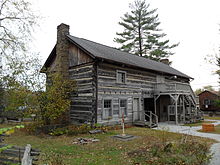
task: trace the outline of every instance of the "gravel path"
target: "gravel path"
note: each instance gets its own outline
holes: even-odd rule
[[[202,129],[202,126],[192,127],[186,126],[174,125],[166,123],[159,123],[159,126],[156,128],[153,129],[164,130],[166,130],[170,132],[182,133],[191,135],[196,136],[204,137],[206,138],[210,138],[218,141],[219,143],[216,143],[211,146],[210,151],[213,155],[213,156],[209,164],[210,165],[220,165],[220,135],[219,134],[215,134],[207,133],[197,132],[197,130]],[[220,124],[220,121],[218,120],[213,120],[211,121],[216,122],[212,124],[216,125]]]

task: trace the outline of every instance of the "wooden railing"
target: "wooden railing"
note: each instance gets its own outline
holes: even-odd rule
[[[29,144],[27,144],[26,148],[25,146],[25,151],[23,156],[21,165],[32,165],[31,149],[31,145]]]
[[[0,144],[0,148],[4,148],[3,149],[0,154],[0,163],[1,165],[12,164],[30,165],[34,164],[32,163],[38,160],[37,156],[38,157],[40,153],[40,151],[35,149],[31,148],[31,145],[29,144],[24,148],[25,147],[12,146],[5,144]]]
[[[175,82],[177,83],[159,83],[155,84],[155,92],[158,93],[184,93],[188,94],[192,97],[192,101],[193,101],[195,105],[196,103],[196,97],[190,85],[191,84],[185,83],[181,83]]]
[[[151,111],[145,111],[144,115],[149,118],[149,125],[151,126],[156,125],[154,126],[158,126],[158,116]]]
[[[185,83],[157,83],[155,87],[155,91],[162,92],[177,91],[188,91],[192,90],[189,88],[191,88],[189,84]]]

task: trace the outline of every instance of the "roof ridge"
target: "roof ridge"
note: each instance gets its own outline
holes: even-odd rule
[[[87,51],[87,52],[96,57],[116,61],[126,64],[134,66],[151,70],[163,73],[180,76],[180,77],[184,77],[190,79],[194,79],[172,67],[161,62],[160,62],[143,57],[123,51],[120,50],[116,48],[99,43],[86,39],[77,37],[69,34],[67,35],[66,35],[70,40]]]
[[[124,53],[128,55],[134,56],[140,58],[149,60],[153,62],[159,63],[170,67],[174,69],[174,68],[161,62],[157,61],[144,57],[134,54],[120,50],[114,47],[113,47],[106,45],[93,41],[89,40],[84,38],[78,37],[68,34],[67,36],[69,36],[84,40],[86,40],[86,41],[101,45],[109,48],[112,48],[116,50]]]

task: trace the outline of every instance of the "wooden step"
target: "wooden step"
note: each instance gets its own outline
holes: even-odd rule
[[[150,122],[144,121],[146,122],[142,121],[137,121],[133,122],[133,125],[137,126],[142,127],[154,128],[158,126],[156,123],[152,123],[150,126]]]
[[[142,127],[146,127],[147,125],[147,123],[143,121],[137,121],[133,122],[133,125]]]

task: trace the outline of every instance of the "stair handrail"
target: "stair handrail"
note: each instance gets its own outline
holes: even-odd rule
[[[149,118],[150,126],[152,125],[152,118],[151,111],[145,111],[144,114],[146,116]],[[150,112],[150,115],[149,115],[145,112]]]
[[[156,121],[156,123],[154,124],[158,125],[158,116],[155,114],[151,112],[154,117],[155,117]]]
[[[149,118],[150,126],[153,124],[159,125],[158,124],[158,116],[151,111],[145,111],[150,113],[150,115],[148,115],[147,113],[143,113]],[[155,118],[155,123],[153,123],[153,115]]]

